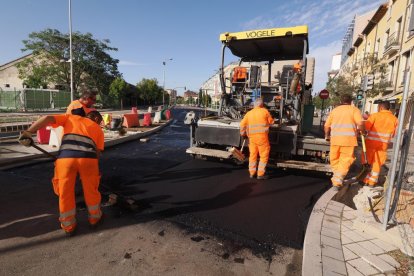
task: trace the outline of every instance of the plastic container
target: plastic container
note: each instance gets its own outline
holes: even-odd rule
[[[50,127],[46,127],[39,129],[37,132],[37,142],[40,144],[49,144],[50,134]]]
[[[165,112],[165,116],[166,120],[170,120],[171,116],[171,112],[168,108]]]
[[[155,123],[159,123],[161,120],[161,111],[157,111],[156,113],[155,111],[155,114],[153,122]]]
[[[143,122],[143,126],[151,126],[152,122],[151,121],[151,113],[145,113],[144,116]]]

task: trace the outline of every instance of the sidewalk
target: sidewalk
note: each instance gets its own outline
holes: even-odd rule
[[[8,169],[12,167],[30,164],[39,162],[41,160],[47,160],[51,159],[32,147],[25,147],[19,144],[15,138],[11,139],[0,141],[0,170]],[[160,130],[171,123],[173,119],[166,121],[162,121],[158,124],[154,124],[149,127],[144,127],[128,128],[126,134],[121,136],[117,131],[104,130],[105,140],[105,149],[119,144],[149,136],[150,135]],[[56,155],[58,152],[58,148],[46,145],[37,145],[52,154]],[[140,125],[142,125],[142,120],[140,120]]]
[[[414,241],[414,228],[408,224],[400,224],[384,231],[381,223],[377,221],[369,210],[368,197],[373,198],[370,193],[380,193],[381,187],[375,190],[363,187],[355,183],[354,185],[346,186],[337,193],[330,188],[318,201],[314,207],[308,223],[304,244],[302,271],[302,275],[414,275],[414,260],[407,256],[414,256],[413,244],[406,244]],[[407,161],[407,172],[414,170],[414,154],[414,145],[410,149],[410,157]],[[393,149],[389,149],[385,172],[381,172],[383,178],[389,168]],[[378,219],[382,221],[381,205],[384,201],[382,198],[382,203],[378,204],[374,209]]]

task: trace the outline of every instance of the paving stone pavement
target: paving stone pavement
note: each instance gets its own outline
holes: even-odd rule
[[[360,230],[353,227],[353,222],[357,217],[357,211],[352,209],[345,205],[330,199],[326,207],[326,210],[323,216],[320,245],[322,249],[322,263],[323,275],[374,275],[395,274],[400,265],[394,258],[386,253],[398,249],[398,248],[367,234]],[[332,232],[337,232],[341,234],[333,236]]]

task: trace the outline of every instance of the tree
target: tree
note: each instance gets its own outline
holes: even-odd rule
[[[322,99],[317,95],[318,96],[314,96],[312,101],[316,108],[318,109],[322,109]],[[325,99],[323,103],[323,108],[325,109],[333,104],[331,98],[327,98],[329,99]]]
[[[335,78],[334,79],[330,78],[327,83],[326,88],[330,93],[331,104],[335,104],[340,103],[340,101],[341,95],[346,94],[353,94],[357,91],[358,87],[354,86],[350,81],[343,76],[339,76]]]
[[[124,98],[128,88],[128,84],[120,77],[116,77],[112,82],[109,88],[109,95],[108,95],[113,105],[117,106],[119,102],[120,104],[121,109],[123,109],[123,98]]]
[[[24,47],[22,51],[31,51],[33,55],[22,62],[18,64],[19,77],[31,85],[38,85],[40,79],[42,83],[61,85],[65,86],[69,91],[70,83],[70,67],[68,62],[64,62],[69,58],[69,34],[64,34],[55,29],[48,29],[38,32],[33,32],[29,34],[29,39],[23,41]],[[110,41],[106,39],[102,40],[95,39],[91,33],[83,34],[79,32],[72,33],[73,61],[73,83],[74,91],[77,92],[80,88],[91,89],[97,89],[103,99],[107,101],[110,83],[119,75],[117,64],[118,60],[111,57],[108,53],[110,51],[117,51],[117,48],[109,46]]]
[[[154,103],[161,98],[162,98],[163,89],[158,84],[158,83],[157,79],[146,79],[144,78],[136,85],[139,97],[145,102],[143,103],[149,104],[152,102]]]

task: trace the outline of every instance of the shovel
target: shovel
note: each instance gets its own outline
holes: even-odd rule
[[[359,173],[359,174],[349,179],[344,180],[343,185],[351,185],[351,184],[356,182],[357,181],[362,181],[365,177],[370,171],[371,170],[371,166],[368,163],[366,153],[366,149],[365,138],[362,134],[361,137],[361,139],[363,152],[364,156],[365,163],[363,164],[362,165],[362,169]]]
[[[43,149],[35,144],[32,138],[30,138],[30,146],[38,150],[47,156],[55,160],[57,159],[57,157],[49,152]]]
[[[365,139],[364,135],[361,135],[361,139],[363,152],[364,156],[365,163],[363,164],[362,165],[362,169],[361,171],[356,177],[357,180],[363,180],[368,173],[370,172],[371,168],[371,167],[368,163],[366,152],[366,148]]]

